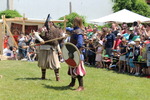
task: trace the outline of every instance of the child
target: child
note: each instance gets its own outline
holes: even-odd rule
[[[99,41],[98,47],[95,48],[97,48],[95,61],[96,61],[97,65],[97,68],[102,68],[103,67],[102,60],[102,55],[103,45],[102,47],[103,43],[102,41]]]
[[[13,49],[14,60],[18,60],[18,48],[14,46]]]
[[[145,41],[142,45],[141,50],[141,56],[138,57],[138,62],[140,62],[140,65],[142,69],[142,75],[144,75],[148,74],[147,70],[146,59],[146,43]]]
[[[121,55],[119,55],[117,50],[113,50],[113,56],[112,61],[109,67],[109,69],[116,69],[119,62],[119,56]]]
[[[104,68],[107,68],[108,69],[111,63],[111,57],[110,59],[109,55],[105,55],[103,60],[104,64]]]
[[[28,47],[27,52],[28,61],[35,61],[36,54],[36,50],[34,46],[31,46],[35,43],[31,42],[30,41],[30,46]]]
[[[135,75],[139,75],[140,73],[140,66],[138,62],[138,56],[141,55],[141,49],[140,42],[140,38],[138,38],[134,41],[135,43],[135,45],[133,49],[134,56],[134,60],[136,67],[136,71]]]
[[[119,72],[121,72],[122,64],[124,67],[123,68],[123,72],[125,72],[126,68],[126,62],[125,64],[126,59],[127,47],[126,43],[126,39],[123,38],[121,43],[119,47],[120,47],[120,52],[119,65]]]
[[[130,69],[130,74],[134,74],[135,70],[135,66],[133,62],[133,50],[135,43],[134,41],[130,42],[129,43],[128,51],[129,53],[129,57],[128,55]]]

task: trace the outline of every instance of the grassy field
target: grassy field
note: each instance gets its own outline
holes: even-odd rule
[[[0,75],[3,75],[3,78],[0,79],[0,100],[150,100],[150,88],[149,90],[150,83],[150,79],[142,77],[138,77],[132,76],[125,74],[119,74],[113,71],[108,70],[104,69],[98,69],[93,67],[89,67],[85,66],[86,68],[87,73],[84,79],[85,90],[80,92],[74,91],[78,86],[78,81],[76,81],[76,86],[72,88],[65,87],[69,84],[70,80],[70,76],[67,75],[67,72],[68,66],[64,63],[61,64],[62,68],[60,70],[60,76],[61,80],[60,82],[56,82],[53,70],[48,70],[47,73],[47,80],[40,80],[41,75],[40,68],[37,67],[37,62],[33,62],[11,61],[0,61]]]

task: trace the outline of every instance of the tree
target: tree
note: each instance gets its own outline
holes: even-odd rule
[[[5,15],[6,18],[10,18],[19,17],[23,17],[15,10],[4,10],[6,11],[1,11],[0,14],[0,19],[2,15]]]
[[[134,12],[147,17],[150,17],[150,7],[146,2],[145,0],[113,0],[114,4],[113,8],[114,12],[116,12],[123,9],[127,9]]]
[[[67,21],[66,27],[72,27],[73,19],[76,17],[81,17],[83,21],[83,24],[86,25],[87,23],[85,21],[85,16],[82,16],[74,12],[70,14],[65,16]],[[65,25],[62,23],[58,23],[59,26],[62,27]],[[61,17],[60,19],[59,17],[59,20],[63,20],[64,18],[65,17]]]

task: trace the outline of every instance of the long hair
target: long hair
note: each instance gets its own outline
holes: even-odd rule
[[[75,17],[73,21],[73,27],[80,27],[78,28],[84,29],[82,18],[79,17]]]

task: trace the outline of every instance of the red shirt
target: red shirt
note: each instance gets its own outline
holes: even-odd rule
[[[7,47],[8,43],[8,39],[5,39],[4,41],[4,45],[3,45],[5,49]]]
[[[18,43],[18,39],[19,35],[13,35],[14,38],[17,43]]]
[[[115,49],[117,49],[117,45],[118,47],[122,41],[120,40],[122,39],[118,39],[114,40],[116,41],[114,48]]]

